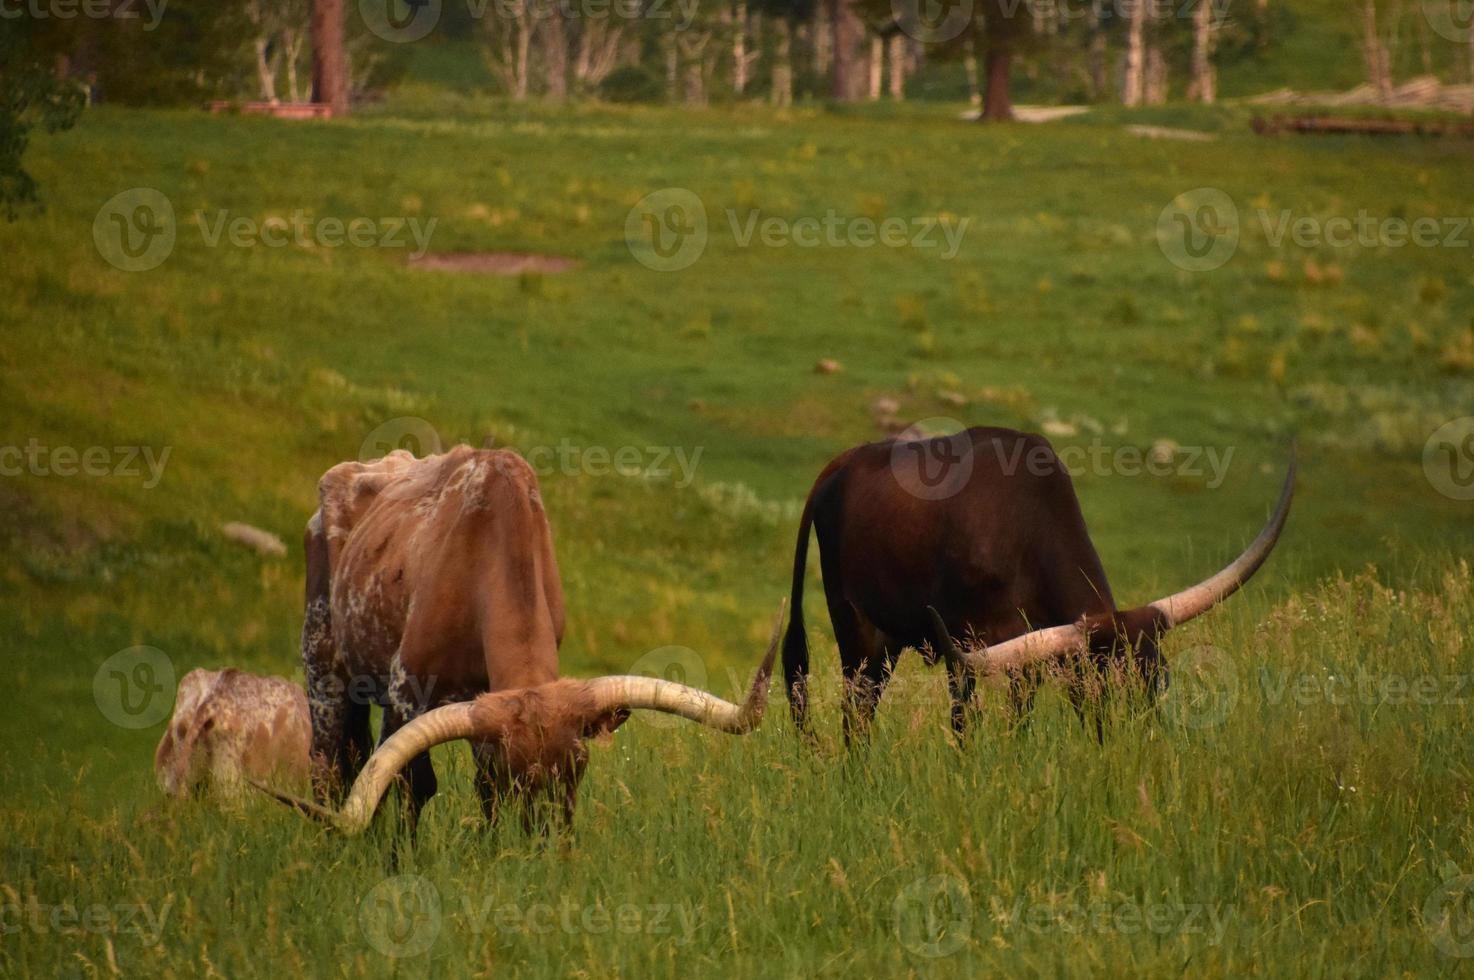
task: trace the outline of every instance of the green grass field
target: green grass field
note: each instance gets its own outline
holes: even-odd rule
[[[44,187],[45,213],[0,228],[0,447],[107,448],[107,475],[22,472],[0,477],[0,626],[11,640],[12,697],[0,765],[0,966],[6,974],[467,974],[514,968],[536,975],[1280,974],[1379,976],[1457,971],[1469,946],[1474,585],[1461,559],[1474,543],[1470,503],[1442,493],[1423,465],[1430,435],[1474,406],[1474,246],[1298,245],[1276,233],[1283,218],[1468,221],[1468,142],[1253,137],[1240,110],[1190,114],[1221,137],[1205,145],[1138,140],[1119,123],[1172,121],[1172,113],[1109,114],[1043,127],[974,127],[937,105],[889,112],[523,108],[422,94],[325,125],[97,108],[73,132],[38,138],[27,162]],[[889,397],[901,417],[1045,428],[1058,448],[1113,454],[1076,477],[1086,515],[1121,602],[1135,604],[1212,572],[1260,527],[1296,438],[1302,466],[1292,523],[1267,569],[1222,611],[1170,639],[1178,680],[1155,719],[1118,718],[1099,747],[1055,693],[1013,734],[998,695],[984,694],[982,728],[960,748],[947,737],[944,677],[907,658],[867,753],[839,747],[836,659],[814,560],[807,613],[824,698],[819,751],[800,748],[779,699],[760,733],[740,740],[635,720],[594,755],[572,838],[543,845],[510,826],[483,834],[462,748],[440,750],[446,778],[414,848],[396,846],[392,825],[363,840],[340,840],[274,806],[163,805],[150,768],[161,725],[126,729],[93,679],[109,656],[142,644],[162,651],[175,672],[227,665],[300,677],[301,535],[323,470],[425,420],[443,443],[494,441],[552,461],[541,474],[571,612],[562,665],[573,676],[626,671],[661,647],[681,646],[727,697],[756,662],[787,579],[799,504],[825,460],[879,432],[871,408]],[[574,271],[502,278],[410,268],[406,249],[208,242],[224,219],[319,218],[435,221],[430,252],[532,252],[577,259]],[[942,248],[740,244],[751,212],[766,218],[937,221],[963,233],[955,257]],[[701,256],[679,272],[647,269],[627,245],[626,219],[645,196],[672,187],[697,194],[709,224]],[[104,261],[105,201],[142,186],[171,204],[177,239],[158,268],[128,273]],[[1202,187],[1224,192],[1239,216],[1237,249],[1221,268],[1193,273],[1163,211]],[[225,521],[246,521],[282,536],[288,556],[264,558],[222,539]],[[1166,439],[1182,447],[1166,475],[1134,474],[1119,462]],[[114,472],[132,446],[169,453],[158,478]],[[665,461],[670,477],[608,472],[623,448],[632,471]]]

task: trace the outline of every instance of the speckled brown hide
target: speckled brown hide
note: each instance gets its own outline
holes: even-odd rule
[[[155,771],[162,792],[177,797],[211,786],[233,797],[244,789],[244,777],[301,782],[307,775],[311,731],[306,695],[300,686],[282,678],[258,676],[229,668],[217,671],[197,669],[185,675],[179,686],[173,715],[156,750]]]
[[[480,693],[535,687],[558,679],[558,650],[564,627],[564,602],[551,535],[534,471],[516,452],[459,447],[421,460],[401,450],[372,463],[344,463],[330,469],[320,481],[320,506],[306,532],[307,590],[302,646],[312,713],[314,782],[319,800],[335,795],[351,783],[369,753],[369,707],[377,703],[385,709],[380,743],[416,716],[442,704],[470,699]],[[504,744],[478,743],[479,785],[489,815],[518,772]],[[435,776],[427,753],[407,766],[412,814],[436,792]],[[582,747],[575,746],[570,764],[581,770]]]

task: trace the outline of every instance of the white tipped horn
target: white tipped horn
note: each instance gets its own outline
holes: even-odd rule
[[[1241,555],[1217,574],[1197,585],[1149,604],[1164,616],[1169,629],[1201,615],[1240,589],[1264,563],[1274,548],[1286,523],[1292,502],[1297,469],[1296,449],[1292,443],[1287,474],[1274,513],[1256,538]]]
[[[1022,668],[1084,647],[1085,634],[1078,625],[1073,624],[1032,631],[1002,643],[974,650],[959,649],[950,635],[939,613],[932,607],[927,608],[932,620],[937,643],[949,664],[960,664],[977,673],[988,675]]]
[[[1292,442],[1288,470],[1275,511],[1261,532],[1242,554],[1217,574],[1190,588],[1151,603],[1150,607],[1162,616],[1162,632],[1201,615],[1239,590],[1264,563],[1274,548],[1286,523],[1292,502],[1297,469],[1296,451]],[[1088,638],[1082,624],[1071,624],[1032,631],[1010,640],[977,650],[957,650],[938,613],[929,608],[939,643],[950,661],[959,660],[975,672],[989,674],[1020,668],[1083,649]]]
[[[587,681],[597,713],[637,709],[652,710],[676,715],[730,734],[744,734],[758,727],[765,710],[769,682],[781,635],[786,605],[785,599],[776,617],[770,642],[746,699],[741,705],[733,704],[706,692],[664,679],[638,676],[610,676]]]

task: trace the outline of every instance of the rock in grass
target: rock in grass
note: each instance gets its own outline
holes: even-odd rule
[[[1154,441],[1148,453],[1149,458],[1154,464],[1163,465],[1171,464],[1176,458],[1181,447],[1175,440],[1164,438]]]
[[[221,532],[226,539],[250,548],[260,554],[273,557],[284,557],[287,552],[286,546],[278,536],[270,532],[240,522],[229,522],[221,526]]]
[[[842,364],[837,360],[830,358],[823,358],[817,362],[814,369],[815,373],[830,375],[840,373],[843,369]]]

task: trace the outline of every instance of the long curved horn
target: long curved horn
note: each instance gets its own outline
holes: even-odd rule
[[[252,785],[307,814],[327,822],[345,834],[356,835],[368,827],[382,798],[401,769],[417,756],[435,746],[451,740],[490,736],[494,714],[484,702],[496,695],[483,695],[474,701],[449,704],[424,713],[403,726],[375,750],[358,775],[341,810],[333,811],[317,804],[280,793],[253,780]]]
[[[664,679],[630,675],[601,677],[587,682],[587,690],[591,696],[596,714],[623,710],[642,709],[673,714],[730,734],[745,734],[757,728],[764,713],[769,683],[782,629],[786,605],[785,599],[776,617],[770,642],[747,697],[741,705],[733,704],[706,692]]]
[[[1162,616],[1162,632],[1201,615],[1240,589],[1264,563],[1275,546],[1286,523],[1292,501],[1297,468],[1296,450],[1292,443],[1287,475],[1274,512],[1261,532],[1239,557],[1212,577],[1190,588],[1151,603],[1149,607]],[[944,654],[959,659],[975,672],[989,674],[1020,668],[1082,649],[1088,639],[1082,624],[1071,624],[1032,631],[1010,640],[977,650],[957,650],[938,614],[929,608]]]
[[[496,739],[504,725],[499,697],[508,692],[492,692],[470,701],[446,705],[424,713],[403,726],[375,750],[357,777],[342,808],[337,811],[281,793],[251,779],[252,786],[303,812],[326,822],[350,836],[360,833],[370,825],[377,807],[398,773],[415,757],[440,744],[459,739]],[[654,678],[631,676],[602,677],[583,683],[593,702],[595,714],[628,709],[648,709],[676,714],[729,733],[744,734],[756,728],[764,712],[769,681],[779,641],[787,601],[780,605],[773,636],[745,703],[737,706],[707,693],[677,683]]]
[[[1024,667],[1083,647],[1086,637],[1080,626],[1073,624],[1032,631],[1009,641],[975,650],[960,650],[949,633],[939,613],[931,606],[926,608],[932,620],[937,643],[949,665],[959,664],[977,673],[992,674]]]
[[[1297,470],[1296,450],[1292,442],[1287,474],[1275,511],[1259,535],[1237,559],[1217,574],[1197,585],[1150,604],[1166,618],[1166,628],[1175,627],[1201,615],[1240,589],[1264,563],[1275,546],[1287,520],[1292,501]]]

